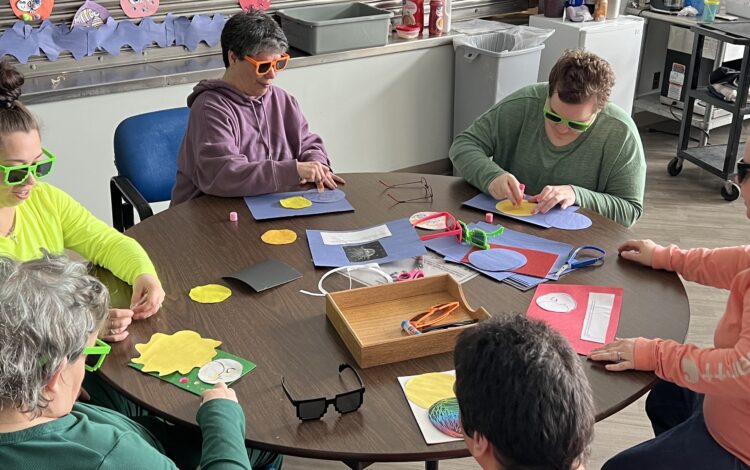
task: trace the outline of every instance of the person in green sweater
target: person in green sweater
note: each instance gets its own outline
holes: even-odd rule
[[[19,100],[24,77],[4,60],[0,65],[0,170],[2,177],[0,184],[0,253],[22,261],[38,258],[43,248],[53,253],[61,254],[67,249],[74,251],[96,264],[108,269],[115,275],[133,286],[131,309],[111,308],[108,319],[104,324],[100,337],[109,342],[121,341],[128,336],[127,328],[132,321],[146,318],[159,311],[165,295],[153,265],[144,249],[134,240],[122,234],[95,217],[66,193],[51,185],[37,181],[51,174],[57,159],[53,154],[42,147],[38,121]]]
[[[457,136],[450,150],[450,157],[455,167],[469,183],[498,200],[507,198],[519,205],[524,196],[520,184],[524,184],[532,202],[538,202],[535,211],[545,213],[557,205],[566,208],[574,204],[593,210],[625,226],[632,226],[642,214],[646,171],[644,152],[638,131],[631,117],[615,104],[608,101],[615,77],[608,63],[594,54],[583,50],[567,50],[552,68],[548,82],[528,86],[509,95],[482,115],[466,130]]]
[[[84,264],[69,261],[64,257],[45,254],[42,258],[20,263],[7,257],[0,258],[0,467],[11,469],[173,469],[178,467],[168,455],[179,458],[192,452],[178,436],[177,427],[145,416],[142,424],[108,409],[76,402],[85,372],[100,366],[110,346],[97,338],[97,333],[108,318],[108,291],[100,281],[88,275]],[[195,462],[181,461],[182,468],[223,469],[251,469],[251,460],[245,447],[245,417],[233,390],[220,383],[204,393],[196,418],[203,434],[199,446],[200,456]]]

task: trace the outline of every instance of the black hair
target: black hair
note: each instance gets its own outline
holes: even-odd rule
[[[250,10],[235,14],[227,22],[222,31],[221,37],[222,57],[226,68],[229,66],[229,51],[233,52],[240,60],[246,56],[254,56],[263,52],[284,53],[289,48],[286,36],[281,28],[272,17],[256,10]]]
[[[24,78],[22,74],[15,69],[8,61],[4,60],[0,62],[0,142],[6,136],[14,132],[30,132],[33,130],[39,131],[39,126],[35,118],[24,105],[20,102],[19,98],[22,92],[21,88],[24,82]]]
[[[456,391],[464,432],[469,436],[479,433],[492,444],[494,457],[507,470],[570,470],[581,464],[587,457],[594,430],[594,415],[591,391],[578,357],[567,341],[542,322],[529,319],[522,314],[510,314],[482,322],[461,334],[455,347]]]

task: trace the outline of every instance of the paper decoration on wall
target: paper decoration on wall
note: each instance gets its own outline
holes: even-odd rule
[[[453,389],[456,376],[444,373],[426,373],[412,378],[405,384],[405,392],[407,399],[416,405],[422,408],[427,409],[439,400],[455,396]]]
[[[11,7],[16,17],[26,22],[46,20],[50,15],[54,5],[54,0],[10,0]]]
[[[209,285],[198,286],[191,289],[189,295],[191,299],[199,303],[217,303],[222,302],[231,296],[231,290],[224,286],[216,284],[207,284]]]
[[[155,14],[159,6],[159,0],[120,0],[120,5],[124,13],[130,18],[143,18]]]
[[[240,0],[239,2],[241,7],[244,11],[248,11],[250,9],[261,11],[265,11],[269,8],[271,4],[271,0]]]
[[[281,245],[293,243],[297,239],[297,235],[294,231],[286,229],[282,229],[278,230],[269,230],[262,234],[261,239],[265,243],[273,245]]]
[[[431,423],[441,432],[451,437],[459,438],[463,438],[463,430],[461,424],[459,407],[456,398],[453,397],[440,400],[432,405],[428,411],[428,417]]]
[[[170,13],[162,23],[156,23],[150,18],[145,18],[137,25],[128,20],[118,21],[110,16],[100,28],[69,27],[64,24],[54,25],[47,19],[37,28],[27,25],[22,21],[18,21],[0,34],[0,56],[9,55],[15,57],[21,64],[26,64],[30,57],[44,54],[52,61],[57,60],[61,53],[67,51],[71,53],[76,60],[93,55],[99,50],[103,50],[113,55],[118,55],[123,47],[128,46],[139,53],[152,44],[167,48],[172,45],[183,46],[191,51],[196,49],[201,41],[214,48],[219,42],[222,29],[227,20],[225,16],[217,14],[212,17],[197,15],[190,19],[183,17],[176,17]]]
[[[201,367],[210,361],[216,354],[216,347],[222,345],[220,341],[203,338],[196,332],[189,330],[182,330],[170,335],[155,333],[146,344],[136,344],[135,348],[140,353],[139,357],[133,359],[132,363],[143,364],[142,372],[158,372],[159,376],[163,376],[175,372],[186,374],[196,367]]]
[[[514,206],[512,202],[508,199],[498,202],[496,206],[497,210],[504,214],[508,215],[521,216],[529,216],[533,215],[533,210],[536,208],[537,204],[526,200],[522,201],[519,206]]]
[[[287,209],[303,209],[312,206],[312,201],[302,196],[294,196],[289,198],[281,199],[279,202],[281,206]]]
[[[86,0],[84,4],[77,10],[72,22],[72,26],[100,28],[110,16],[110,14],[106,8],[92,0]]]

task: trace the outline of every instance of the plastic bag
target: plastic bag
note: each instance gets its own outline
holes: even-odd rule
[[[500,31],[484,34],[472,36],[461,36],[454,38],[453,44],[455,49],[460,46],[465,46],[487,52],[496,53],[529,49],[543,44],[546,39],[555,32],[551,29],[545,29],[528,26],[513,26]]]

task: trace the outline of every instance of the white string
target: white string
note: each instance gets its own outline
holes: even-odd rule
[[[352,281],[351,272],[357,270],[368,270],[376,273],[382,276],[386,281],[386,283],[392,283],[393,281],[392,277],[380,268],[377,263],[367,263],[369,264],[345,266],[332,269],[323,275],[319,281],[318,286],[319,293],[310,292],[305,290],[300,290],[301,293],[308,295],[322,297],[323,297],[329,293],[323,287],[323,281],[331,274],[342,271],[346,271],[349,278],[349,289],[352,290]]]

